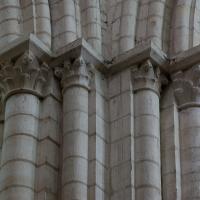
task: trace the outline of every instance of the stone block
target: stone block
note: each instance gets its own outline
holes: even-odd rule
[[[61,107],[60,102],[59,102],[52,97],[50,96],[47,97],[42,101],[40,114],[40,118],[42,119],[47,118],[51,118],[55,120],[56,121],[61,121],[61,115],[62,117],[61,112],[62,114],[61,109]]]
[[[36,161],[36,150],[37,142],[34,138],[24,135],[20,135],[13,137],[13,136],[8,138],[4,143],[2,153],[2,164],[3,164],[9,161],[18,160],[25,160],[25,162],[30,162],[35,163]]]
[[[4,141],[7,137],[19,135],[23,135],[23,134],[34,138],[37,139],[38,135],[38,119],[31,115],[22,114],[18,114],[10,117],[5,121],[4,132]]]
[[[92,187],[89,187],[88,198],[90,200],[95,200],[93,199],[98,200],[108,200],[109,198],[107,193],[102,190],[98,187],[94,186],[90,186]]]
[[[0,191],[8,189],[10,186],[10,189],[18,188],[22,188],[30,190],[34,190],[35,172],[35,167],[32,163],[21,161],[14,161],[8,163],[1,168],[0,179]],[[28,200],[30,198],[29,196]],[[19,187],[14,187],[17,186]]]
[[[6,189],[8,190],[1,191],[0,195],[0,199],[8,200],[11,199],[29,200],[34,200],[35,193],[34,192],[34,191],[28,188],[24,187],[13,187],[11,188]]]
[[[77,182],[78,183],[73,183],[69,184],[71,185],[67,184],[64,186],[63,187],[62,195],[64,199],[69,199],[88,200],[87,197],[87,185],[85,185],[81,183]]]
[[[87,134],[88,132],[88,114],[84,112],[78,111],[73,111],[71,112],[70,112],[66,114],[64,114],[64,118],[63,125],[64,134],[67,134],[74,131],[81,131]]]
[[[89,135],[97,135],[107,142],[109,141],[109,123],[107,122],[103,119],[94,113],[95,114],[90,115],[89,118]]]
[[[64,134],[63,143],[63,150],[65,153],[64,152],[63,157],[64,159],[72,157],[79,156],[85,159],[87,159],[88,155],[88,136],[87,134],[80,131],[76,131],[69,133],[65,135]]]
[[[12,96],[7,100],[6,105],[5,119],[13,115],[20,114],[18,113],[23,114],[32,115],[36,117],[40,116],[39,115],[39,107],[40,103],[39,99],[35,96],[30,94],[20,94]]]
[[[92,160],[97,160],[102,164],[105,166],[109,165],[108,164],[108,144],[106,144],[104,140],[101,138],[95,135],[91,136],[90,135],[89,142],[89,159]]]
[[[134,199],[134,188],[132,186],[128,186],[130,187],[125,188],[122,190],[120,190],[116,192],[111,195],[111,200],[121,200],[123,199],[130,200]]]
[[[135,125],[134,123],[135,129],[135,136],[138,137],[146,136],[150,136],[154,137],[159,138],[160,133],[159,135],[160,130],[159,129],[160,125],[160,121],[159,120],[156,116],[152,115],[142,115],[135,117]]]
[[[36,173],[36,192],[47,191],[47,194],[45,195],[50,196],[48,193],[52,194],[51,197],[53,194],[56,195],[58,191],[58,181],[59,176],[58,175],[58,171],[57,171],[51,167],[46,165],[45,165],[38,167]],[[41,194],[40,195],[41,197]]]
[[[116,75],[113,75],[109,80],[109,97],[111,98],[115,96],[118,96],[120,94],[121,90],[121,77],[120,73]]]
[[[200,110],[200,108],[190,108],[186,109],[182,111],[181,110],[180,117],[180,128],[181,130],[186,129],[192,127],[199,127]]]
[[[124,163],[112,168],[111,171],[111,184],[113,192],[117,192],[126,188],[127,188],[132,185],[132,183],[134,179],[134,172],[132,170],[134,167],[133,162],[129,161],[128,161]]]
[[[124,92],[128,90],[128,91],[132,91],[132,85],[131,74],[131,70],[129,69],[124,70],[121,74],[121,92]]]
[[[118,119],[126,116],[127,115],[131,115],[132,111],[132,100],[130,92],[124,92],[126,93],[122,93],[122,94],[111,99],[110,100],[110,104],[109,102],[110,108],[110,118],[111,122]]]
[[[36,195],[37,200],[44,200],[46,198],[48,200],[57,200],[57,195],[51,193],[47,190],[48,191],[41,191],[38,193]]]
[[[95,110],[97,115],[106,121],[110,120],[109,119],[108,117],[109,115],[108,110],[109,112],[109,107],[108,107],[109,105],[107,99],[99,94],[100,93],[96,93],[96,110]]]
[[[58,144],[60,144],[61,136],[62,135],[61,128],[61,122],[55,121],[54,119],[50,118],[44,118],[39,121],[39,129],[38,133],[39,133],[38,139],[41,140],[46,139],[44,138],[49,138],[53,141]]]
[[[96,72],[95,75],[95,88],[96,92],[105,97],[109,96],[108,95],[108,82],[106,77],[102,74],[98,72]]]
[[[108,169],[96,160],[93,160],[89,162],[89,176],[88,183],[89,187],[90,187],[94,186],[99,188],[104,192],[108,190],[109,182],[109,178]]]
[[[123,163],[131,160],[131,137],[127,137],[123,139],[115,142],[111,144],[111,157],[110,159],[111,167],[113,167]]]
[[[173,173],[176,169],[176,158],[175,149],[168,150],[168,149],[164,151],[162,151],[162,173],[165,174]]]
[[[83,112],[88,112],[88,91],[80,87],[75,87],[77,88],[72,87],[72,88],[67,89],[64,95],[65,102],[63,102],[63,110],[64,114],[65,114],[72,111],[79,110]]]
[[[43,165],[48,163],[50,165],[57,169],[59,168],[59,160],[60,156],[59,155],[60,151],[59,146],[47,138],[48,139],[41,140],[43,141],[38,142],[37,151],[37,165]]]
[[[137,189],[144,187],[151,188],[155,187],[155,188],[159,189],[161,187],[161,183],[160,176],[161,172],[160,165],[151,161],[147,161],[149,160],[145,161],[137,162],[135,165],[136,169],[135,174],[135,185]]]
[[[125,137],[132,135],[133,135],[133,131],[134,129],[133,125],[134,121],[133,116],[128,115],[124,117],[119,119],[112,122],[111,122],[110,126],[111,142],[113,142],[117,140],[122,139]]]
[[[149,160],[156,163],[160,164],[160,140],[157,138],[149,136],[151,137],[146,136],[148,137],[144,137],[136,138],[135,141],[135,161],[142,161]]]
[[[77,183],[81,183],[81,185],[86,185],[87,183],[87,179],[88,165],[88,161],[84,158],[76,156],[68,158],[63,161],[63,168],[62,181],[63,185],[74,185],[71,183],[79,184]]]
[[[160,110],[159,103],[159,99],[157,95],[153,92],[149,90],[149,91],[144,90],[142,91],[137,92],[134,96],[135,110],[134,108],[135,113],[135,117],[136,117],[140,115],[154,115],[154,116],[159,118],[159,108]]]
[[[138,199],[148,200],[151,199],[161,200],[161,190],[160,192],[157,188],[151,187],[144,187],[146,186],[139,188],[136,190],[136,194],[135,198]]]

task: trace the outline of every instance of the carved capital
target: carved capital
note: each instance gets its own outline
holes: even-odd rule
[[[180,109],[184,109],[184,108],[196,106],[200,106],[200,65],[195,65],[190,69],[184,72],[183,71],[179,71],[176,73],[172,75],[173,84],[174,90],[174,94],[178,105]]]
[[[26,52],[14,61],[10,61],[3,63],[0,64],[0,84],[1,98],[3,99],[8,96],[14,93],[27,92],[33,93],[40,96],[42,95],[42,91],[43,87],[47,80],[49,69],[48,65],[44,63],[40,64],[39,63],[36,57],[35,57],[31,51],[26,51]]]
[[[55,71],[56,76],[61,78],[61,83],[63,90],[63,91],[68,88],[73,86],[77,86],[87,88],[85,89],[89,90],[89,87],[91,75],[91,69],[90,65],[86,64],[84,59],[82,57],[78,57],[75,61],[71,62],[67,60],[67,61],[64,62],[64,64],[63,68],[57,68]]]
[[[133,67],[132,74],[133,88],[134,92],[136,92],[140,90],[144,90],[148,89],[153,91],[157,93],[159,96],[160,86],[160,71],[158,67],[153,66],[153,65],[150,60],[147,60],[139,66],[134,68]]]

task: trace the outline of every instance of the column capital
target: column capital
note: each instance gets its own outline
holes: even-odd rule
[[[173,83],[174,93],[179,109],[182,109],[190,107],[200,107],[200,65],[195,65],[190,69],[186,71],[179,71],[173,74],[172,77]]]
[[[32,93],[39,96],[42,96],[42,91],[43,87],[47,80],[48,76],[49,68],[47,64],[45,63],[39,63],[38,59],[36,57],[30,50],[26,51],[16,59],[14,61],[14,59],[0,63],[0,90],[1,98],[2,100],[15,93]]]
[[[61,83],[63,90],[63,91],[70,87],[75,86],[83,87],[87,89],[88,90],[90,89],[89,84],[90,86],[91,71],[92,67],[88,64],[85,61],[82,56],[80,56],[73,61],[65,60],[62,68],[60,67],[55,69],[55,73],[57,77],[61,78]]]
[[[160,72],[159,67],[153,66],[152,62],[149,60],[147,60],[138,66],[133,68],[132,70],[132,74],[133,88],[134,92],[136,92],[140,90],[151,90],[158,94],[159,96],[160,87],[161,83],[160,82]]]

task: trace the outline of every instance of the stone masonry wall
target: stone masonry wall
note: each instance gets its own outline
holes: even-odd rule
[[[195,200],[200,199],[200,136],[200,56],[200,0],[0,0],[0,200],[189,200]]]

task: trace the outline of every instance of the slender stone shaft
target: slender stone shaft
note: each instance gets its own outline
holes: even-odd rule
[[[200,192],[199,188],[200,184],[200,161],[199,157],[200,151],[200,95],[199,85],[200,71],[200,66],[197,65],[185,72],[178,72],[173,76],[174,82],[174,91],[177,102],[179,109],[180,138],[181,170],[181,187],[182,195],[181,199],[184,200],[189,200],[187,199],[193,200],[200,199]]]
[[[199,188],[200,182],[200,170],[199,172],[200,166],[199,160],[200,146],[200,108],[198,107],[192,107],[185,109],[180,112],[180,126],[181,154],[181,163],[182,179],[181,177],[182,185],[181,183],[182,189],[182,200],[189,200],[187,199],[194,200],[200,198],[200,192]]]
[[[88,42],[92,45],[97,52],[101,54],[102,52],[102,43],[101,22],[101,17],[100,4],[99,0],[88,0],[84,1],[80,1],[81,7],[83,11],[82,10],[83,15],[82,13],[83,18],[85,15],[86,19],[84,22],[83,26],[84,31],[83,32],[84,36]]]
[[[37,136],[39,109],[39,101],[37,97],[30,94],[17,94],[10,97],[6,102],[5,115],[4,143],[2,153],[1,178],[0,195],[1,199],[8,200],[6,199],[13,200],[19,199],[22,200],[34,200],[35,169],[36,158]]]
[[[62,81],[63,85],[63,157],[62,180],[62,199],[65,200],[87,200],[88,198],[87,190],[88,178],[88,78],[86,66],[82,59],[77,59],[72,65],[67,67],[67,70],[64,70]]]
[[[135,190],[136,200],[161,200],[161,175],[160,152],[160,137],[159,114],[159,87],[158,78],[156,73],[151,63],[147,61],[135,73],[133,79],[134,77],[133,86],[134,90],[135,108],[135,147]]]

